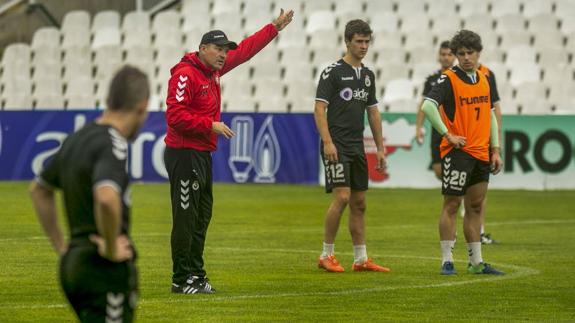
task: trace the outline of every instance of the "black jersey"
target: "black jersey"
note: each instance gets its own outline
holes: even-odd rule
[[[425,97],[435,102],[438,106],[442,105],[445,113],[449,120],[453,121],[455,117],[455,100],[451,83],[449,78],[444,74],[442,74],[437,83]],[[462,70],[459,66],[456,66],[451,68],[460,79],[467,84],[475,84],[478,80],[478,73],[483,73],[477,70],[473,78],[468,76],[466,72]],[[490,100],[491,108],[493,108],[493,103],[498,101],[495,100],[496,96],[496,88],[490,84],[492,84],[491,78],[494,80],[494,77],[487,77],[490,86],[490,98],[495,98]]]
[[[121,136],[119,132],[109,125],[99,125],[93,122],[67,138],[60,149],[39,176],[39,180],[42,184],[51,186],[62,190],[68,223],[72,238],[85,238],[90,234],[97,233],[94,215],[94,206],[93,193],[96,188],[102,185],[108,185],[114,187],[122,197],[122,217],[121,230],[122,234],[128,234],[130,223],[130,204],[129,179],[126,168],[128,149],[128,144],[125,138]]]
[[[422,93],[423,96],[427,96],[431,91],[434,86],[436,85],[438,80],[442,74],[442,70],[437,70],[436,72],[428,76],[425,81]]]
[[[375,76],[373,72],[362,64],[359,68],[353,67],[341,59],[324,69],[320,76],[317,89],[316,100],[326,102],[328,106],[327,113],[327,120],[330,134],[339,152],[351,154],[364,154],[363,135],[365,120],[365,112],[367,107],[376,107],[378,102],[376,98],[375,83]]]

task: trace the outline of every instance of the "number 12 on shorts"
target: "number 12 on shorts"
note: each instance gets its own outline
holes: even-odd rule
[[[326,166],[326,174],[329,181],[330,179],[332,183],[338,183],[344,181],[345,181],[344,166],[342,163],[328,163]]]

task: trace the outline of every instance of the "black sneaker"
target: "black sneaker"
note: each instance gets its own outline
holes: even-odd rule
[[[488,245],[491,244],[499,244],[499,242],[493,239],[489,233],[483,233],[485,234],[481,234],[481,243],[484,244]]]
[[[179,285],[172,283],[172,293],[185,294],[196,294],[200,293],[205,294],[211,294],[216,291],[211,285],[208,278],[206,277],[191,276],[186,282],[185,284]]]

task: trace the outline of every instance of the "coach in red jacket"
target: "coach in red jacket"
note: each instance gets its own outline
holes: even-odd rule
[[[166,119],[167,123],[166,148],[164,159],[169,176],[173,222],[171,238],[172,259],[173,263],[172,292],[188,294],[216,292],[208,280],[204,269],[203,254],[207,229],[212,215],[212,167],[211,152],[216,150],[217,136],[222,135],[229,139],[234,135],[233,131],[220,120],[221,98],[220,77],[251,58],[276,37],[279,31],[289,24],[293,17],[292,9],[286,12],[282,9],[278,18],[238,44],[227,39],[226,35],[220,30],[213,30],[203,35],[198,51],[186,54],[171,70],[168,90]]]

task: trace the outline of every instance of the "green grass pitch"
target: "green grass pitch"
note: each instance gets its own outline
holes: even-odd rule
[[[173,295],[169,293],[171,272],[169,236],[171,223],[167,184],[134,184],[133,189],[133,218],[132,236],[139,252],[140,296],[136,319],[140,322],[259,321],[403,321],[407,322],[422,321],[452,322],[463,321],[527,321],[542,322],[575,321],[575,191],[534,192],[528,191],[490,191],[488,201],[487,229],[502,244],[483,248],[484,259],[509,274],[502,277],[473,276],[465,272],[467,259],[460,218],[458,222],[459,238],[455,251],[457,276],[445,277],[439,275],[440,259],[437,225],[441,194],[436,190],[406,190],[372,189],[368,192],[367,229],[368,254],[378,262],[391,267],[393,273],[355,273],[350,271],[353,254],[345,214],[336,243],[336,254],[348,272],[332,275],[317,269],[316,262],[321,248],[324,214],[330,200],[321,187],[277,185],[215,185],[214,214],[208,235],[205,257],[209,276],[218,293],[211,295]],[[28,183],[0,183],[0,322],[71,322],[75,319],[62,294],[56,280],[57,259],[43,235],[34,215],[26,191]]]

